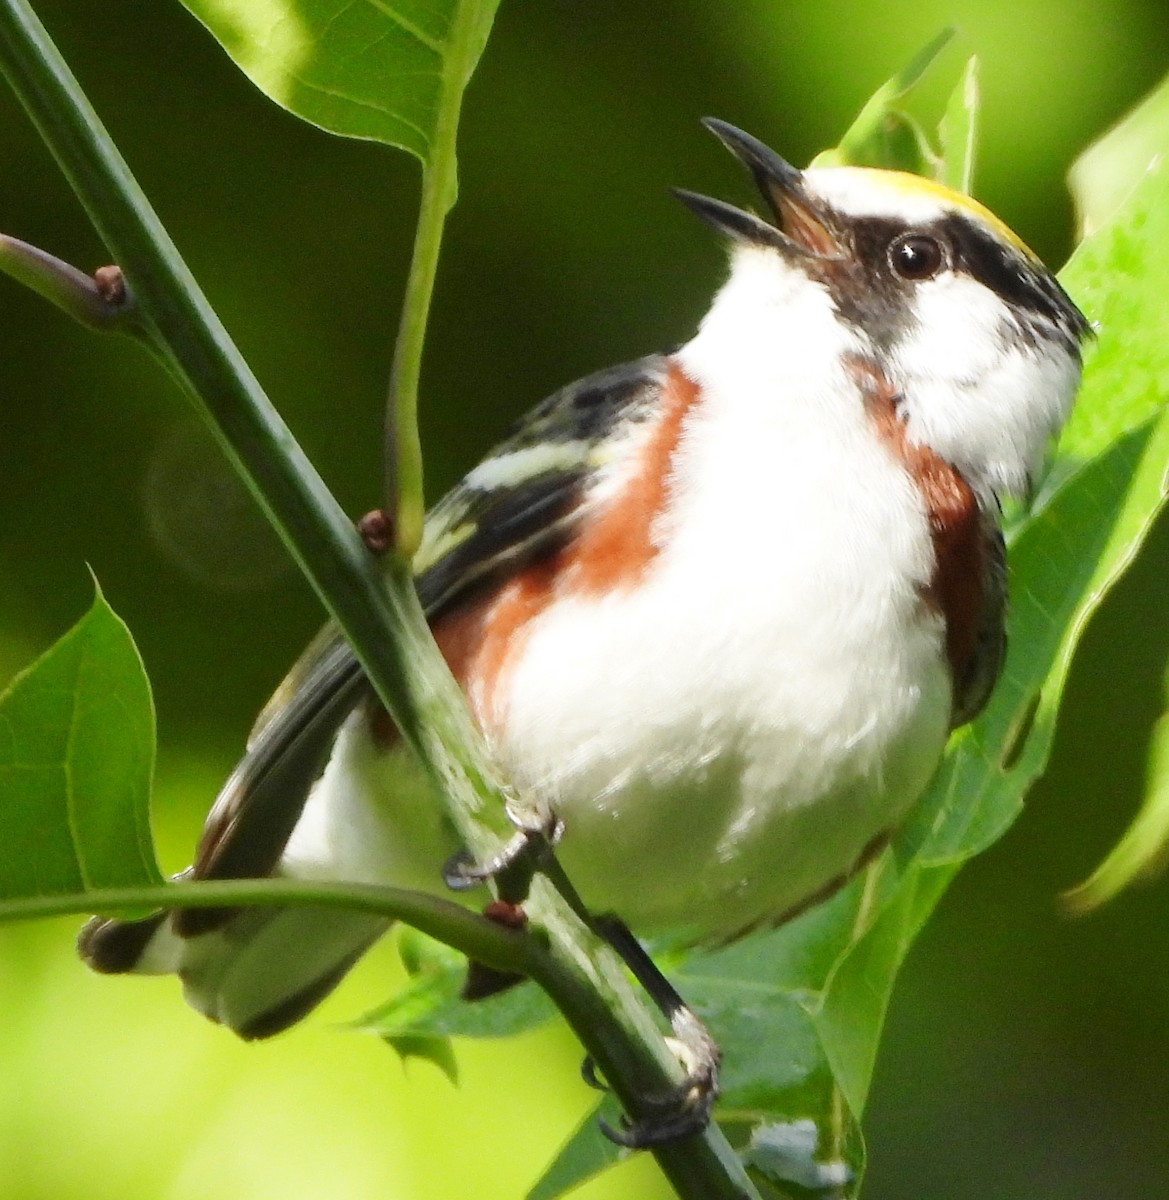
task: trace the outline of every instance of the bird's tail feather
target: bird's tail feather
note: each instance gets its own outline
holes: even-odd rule
[[[241,910],[221,929],[192,937],[181,937],[173,930],[171,913],[163,912],[134,922],[95,918],[82,929],[78,945],[82,957],[93,969],[105,973],[176,973],[182,981],[185,997],[193,1007],[247,1039],[268,1037],[297,1022],[329,994],[358,959],[389,925],[384,918],[331,908],[302,906],[283,908],[258,907]]]

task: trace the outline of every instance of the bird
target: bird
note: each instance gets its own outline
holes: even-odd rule
[[[1090,325],[1053,275],[1000,219],[964,193],[915,175],[861,166],[794,167],[753,136],[711,117],[703,123],[747,169],[763,201],[759,212],[679,189],[677,196],[730,246],[730,269],[693,337],[678,348],[599,371],[545,398],[430,512],[414,566],[417,590],[434,636],[496,761],[516,791],[557,815],[560,862],[589,911],[614,913],[641,939],[665,932],[696,945],[714,945],[784,922],[845,884],[888,843],[935,772],[950,734],[985,707],[1004,662],[1007,586],[1001,500],[1028,495],[1073,404]],[[457,834],[337,628],[325,628],[260,715],[244,756],[211,807],[188,880],[276,876],[442,890],[442,865],[460,850]],[[98,972],[176,973],[192,1006],[246,1039],[273,1036],[309,1014],[388,926],[368,913],[293,907],[162,911],[133,921],[94,917],[79,936],[80,955]]]

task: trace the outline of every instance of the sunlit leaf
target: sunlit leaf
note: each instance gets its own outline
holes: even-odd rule
[[[252,81],[274,101],[308,121],[334,133],[387,143],[408,150],[426,163],[439,135],[439,123],[453,93],[462,94],[483,50],[499,0],[184,0]]]
[[[1119,123],[1096,142],[1078,159],[1071,171],[1070,180],[1082,234],[1087,235],[1102,227],[1117,211],[1145,173],[1166,150],[1166,130],[1169,126],[1169,76]]]
[[[978,61],[973,55],[968,61],[962,77],[952,93],[939,127],[942,152],[939,174],[940,181],[963,193],[971,194],[977,147],[979,102]]]
[[[154,855],[148,813],[154,750],[154,714],[148,683],[130,633],[98,592],[87,616],[15,679],[0,700],[0,899],[75,893],[101,887],[153,885],[162,882]]]

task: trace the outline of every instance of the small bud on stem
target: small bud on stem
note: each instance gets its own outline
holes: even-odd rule
[[[358,520],[356,528],[367,548],[374,554],[379,556],[384,554],[394,547],[396,539],[396,524],[392,515],[384,509],[376,509],[368,512]]]
[[[133,299],[120,267],[113,265],[100,267],[92,276],[38,248],[15,238],[0,234],[0,270],[51,302],[86,327],[100,331],[142,333]]]

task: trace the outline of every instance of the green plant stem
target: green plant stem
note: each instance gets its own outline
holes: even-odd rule
[[[353,884],[321,884],[289,879],[219,880],[128,888],[102,888],[74,894],[36,896],[0,901],[0,923],[22,919],[99,912],[114,913],[137,909],[309,905],[358,911],[405,922],[495,969],[527,972],[530,956],[524,935],[492,922],[450,900],[411,890]]]
[[[25,0],[0,0],[0,66],[130,283],[157,352],[191,397],[325,605],[338,621],[408,745],[418,754],[449,804],[458,829],[472,852],[483,859],[493,852],[506,823],[501,790],[458,690],[435,647],[415,595],[409,562],[395,555],[380,564],[370,555],[269,401],[200,290],[78,85]],[[549,991],[633,1118],[650,1115],[644,1097],[659,1095],[680,1077],[645,1005],[633,992],[609,952],[579,924],[562,899],[538,878],[533,913],[531,975]],[[721,1132],[713,1125],[703,1134],[653,1152],[682,1198],[748,1200],[757,1196]],[[450,195],[441,175],[431,181],[435,204]],[[246,885],[259,891],[280,886],[267,881]],[[103,899],[95,892],[81,907],[100,906]],[[179,902],[174,892],[163,903]]]
[[[139,337],[143,336],[132,297],[122,289],[121,295],[103,291],[96,278],[36,247],[12,237],[0,234],[0,270],[49,301],[88,328],[104,332],[122,332]]]
[[[0,65],[131,284],[143,316],[159,348],[324,603],[342,627],[401,732],[461,812],[460,828],[477,854],[493,843],[477,827],[482,819],[503,835],[506,827],[494,771],[467,714],[462,697],[438,653],[416,600],[410,568],[401,561],[378,562],[368,551],[282,421],[218,319],[68,69],[24,0],[5,0],[0,6]]]
[[[389,509],[396,514],[396,545],[403,557],[411,559],[420,544],[425,516],[422,455],[417,420],[419,382],[425,337],[446,217],[457,199],[456,141],[464,91],[479,51],[481,14],[479,0],[462,0],[456,5],[444,59],[442,87],[430,149],[423,164],[419,215],[390,378],[386,430],[385,469]]]
[[[156,908],[215,908],[240,905],[263,906],[309,905],[358,911],[405,922],[494,969],[527,974],[551,996],[628,1111],[635,1115],[645,1109],[645,1096],[664,1095],[675,1082],[647,1040],[630,1040],[627,1030],[613,1018],[613,1007],[620,1004],[619,971],[589,955],[577,960],[558,954],[553,937],[533,936],[497,924],[449,900],[416,891],[364,885],[269,879],[210,881],[147,887],[97,889],[81,893],[27,897],[0,901],[0,923],[26,919]],[[708,1133],[656,1150],[655,1157],[681,1197],[697,1200],[760,1200],[741,1163],[715,1127]],[[540,881],[548,895],[557,898],[546,881]]]

